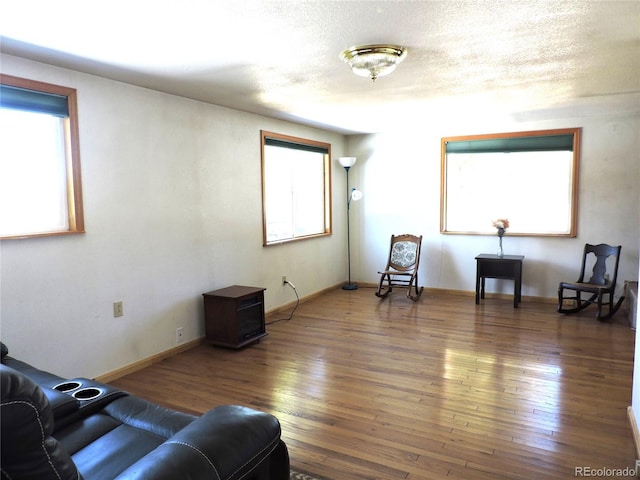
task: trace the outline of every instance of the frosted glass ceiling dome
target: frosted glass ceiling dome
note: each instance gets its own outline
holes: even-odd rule
[[[340,54],[340,58],[348,64],[356,75],[371,78],[374,82],[378,77],[387,75],[394,71],[396,67],[407,56],[407,49],[403,47],[391,45],[366,45],[364,46],[355,46],[345,50]]]

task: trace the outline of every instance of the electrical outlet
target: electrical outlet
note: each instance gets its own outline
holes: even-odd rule
[[[287,282],[287,278],[286,275],[283,275],[282,278],[282,283],[284,286]]]
[[[179,343],[183,341],[183,327],[180,327],[176,329],[176,343]]]
[[[113,312],[114,318],[117,317],[122,317],[123,315],[123,303],[122,301],[118,301],[113,303]]]

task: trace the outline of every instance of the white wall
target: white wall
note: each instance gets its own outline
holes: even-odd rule
[[[480,253],[497,253],[498,236],[444,235],[439,233],[440,209],[440,138],[447,136],[573,127],[582,127],[582,149],[579,179],[578,234],[577,238],[514,237],[504,236],[504,253],[525,255],[523,278],[523,296],[556,297],[559,280],[576,280],[584,243],[607,243],[622,246],[618,293],[622,293],[623,281],[638,279],[638,260],[640,200],[639,194],[640,162],[640,118],[637,113],[613,114],[563,118],[542,122],[518,122],[511,120],[473,127],[458,126],[454,121],[421,122],[419,126],[382,134],[348,137],[348,154],[358,156],[358,162],[351,172],[353,181],[364,193],[362,201],[352,207],[352,225],[358,225],[360,243],[355,253],[359,281],[378,281],[377,271],[384,267],[387,258],[390,234],[415,233],[424,235],[420,274],[421,284],[436,288],[473,291],[475,287],[475,256]],[[513,282],[487,279],[487,291],[513,292]],[[544,196],[544,185],[540,185],[540,194]],[[500,188],[488,184],[486,188]],[[488,225],[494,219],[486,218]]]
[[[639,115],[625,113],[558,117],[552,121],[468,121],[464,124],[427,109],[419,115],[398,117],[398,131],[350,137],[215,106],[3,55],[2,72],[72,87],[78,89],[86,235],[0,242],[0,334],[12,355],[65,376],[98,376],[175,346],[175,328],[183,326],[186,341],[204,334],[201,293],[232,284],[266,286],[267,310],[296,300],[290,289],[279,284],[285,273],[303,297],[346,280],[345,177],[343,168],[333,166],[333,214],[334,236],[266,248],[262,244],[259,129],[331,142],[333,157],[350,154],[359,158],[350,173],[351,185],[364,190],[364,199],[351,205],[352,279],[375,283],[387,257],[390,234],[412,232],[424,234],[421,284],[431,287],[472,291],[475,287],[475,254],[496,251],[496,237],[439,234],[440,138],[444,136],[583,126],[578,238],[572,239],[505,237],[505,252],[525,254],[523,295],[555,297],[559,279],[574,279],[584,242],[607,242],[624,246],[619,279],[637,279],[639,232]],[[511,292],[511,282],[487,281],[487,288]],[[111,303],[123,300],[125,316],[114,320]]]
[[[262,246],[260,130],[264,129],[331,143],[334,157],[344,155],[344,136],[173,96],[97,77],[2,55],[2,73],[73,87],[78,90],[81,156],[86,235],[0,241],[0,334],[11,355],[65,376],[98,376],[175,346],[175,329],[182,326],[187,341],[204,335],[202,293],[234,284],[266,287],[266,310],[295,301],[291,288],[280,285],[283,273],[295,284],[301,297],[342,282],[346,276],[346,233],[338,227],[334,236],[266,248]],[[345,182],[343,169],[334,169],[334,195],[342,199]],[[113,318],[112,303],[119,300],[124,301],[124,317]],[[334,209],[335,226],[346,224],[344,209]]]

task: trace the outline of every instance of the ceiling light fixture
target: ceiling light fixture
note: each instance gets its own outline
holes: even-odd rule
[[[378,77],[390,74],[396,67],[407,55],[407,49],[403,47],[391,45],[367,45],[363,46],[354,46],[344,51],[340,54],[340,58],[348,64],[356,75],[371,78],[374,82]]]

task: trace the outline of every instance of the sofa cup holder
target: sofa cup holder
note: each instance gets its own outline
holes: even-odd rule
[[[76,390],[82,386],[82,383],[78,381],[66,381],[61,383],[54,386],[53,389],[64,393],[68,393],[73,391]]]
[[[87,388],[82,388],[73,392],[71,395],[78,400],[83,401],[91,400],[95,399],[99,397],[103,394],[103,390],[101,388],[93,387],[85,387]]]

